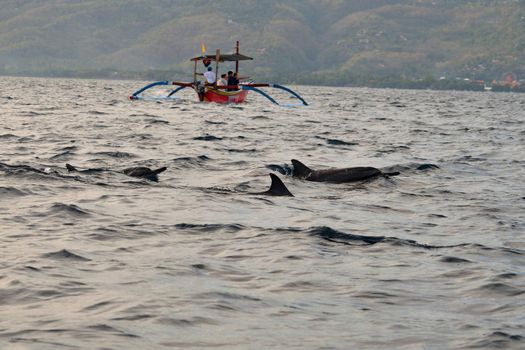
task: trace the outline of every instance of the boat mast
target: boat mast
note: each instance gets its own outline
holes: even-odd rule
[[[196,77],[197,73],[197,60],[195,60],[194,70],[193,77],[193,82],[196,83],[197,79]]]
[[[220,49],[217,49],[216,52],[216,59],[215,57],[216,63],[216,71],[215,69],[216,75],[215,80],[215,84],[217,84],[218,76],[218,69],[220,57]]]
[[[239,69],[239,62],[238,58],[239,52],[239,41],[236,41],[236,65],[235,72],[238,73]]]

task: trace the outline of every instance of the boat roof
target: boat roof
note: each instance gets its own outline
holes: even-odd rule
[[[253,58],[251,57],[246,56],[242,54],[237,54],[233,53],[235,54],[220,54],[219,58],[219,62],[241,61],[246,60],[253,60]],[[216,61],[216,56],[215,54],[213,55],[205,55],[196,57],[189,59],[192,61],[201,61],[204,59],[208,59],[212,61]]]

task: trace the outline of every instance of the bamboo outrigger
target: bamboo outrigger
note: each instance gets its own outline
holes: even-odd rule
[[[216,84],[208,84],[197,79],[197,75],[202,75],[198,71],[198,62],[204,62],[206,67],[215,61],[215,83],[218,79],[218,73],[219,63],[226,62],[235,62],[235,73],[239,73],[239,61],[250,60],[254,58],[243,55],[239,51],[239,41],[237,41],[235,53],[231,54],[221,54],[220,49],[216,50],[216,55],[204,55],[192,58],[191,59],[194,63],[193,82],[161,81],[152,83],[138,90],[131,95],[128,99],[135,100],[143,98],[143,92],[156,86],[169,85],[174,85],[178,87],[162,98],[170,98],[182,89],[189,88],[194,89],[197,94],[199,101],[204,102],[229,103],[243,103],[246,99],[249,91],[255,91],[271,101],[272,103],[279,104],[275,99],[259,88],[266,87],[281,89],[289,93],[301,101],[302,106],[309,104],[297,93],[289,88],[278,84],[264,83],[244,83],[242,82],[235,86],[220,86]]]

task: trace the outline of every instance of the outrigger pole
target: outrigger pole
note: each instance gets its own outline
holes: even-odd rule
[[[286,87],[278,84],[264,84],[261,83],[257,84],[242,84],[240,85],[243,90],[251,90],[256,92],[262,95],[268,99],[275,104],[279,105],[279,103],[277,102],[265,92],[259,89],[256,88],[258,87],[268,87],[280,89],[288,92],[292,95],[297,98],[301,101],[303,105],[308,106],[308,103],[297,93],[289,88]]]
[[[173,82],[167,81],[158,81],[160,82],[155,82],[148,85],[140,89],[135,92],[130,96],[129,97],[130,100],[137,100],[143,98],[139,95],[145,91],[156,86],[176,85],[179,86],[178,88],[173,91],[167,96],[165,97],[170,97],[177,92],[185,88],[189,87],[193,87],[194,84],[192,83]]]
[[[301,101],[303,105],[308,106],[308,103],[296,92],[291,89],[284,86],[277,84],[254,83],[250,84],[239,84],[240,90],[247,90],[256,92],[263,96],[275,104],[280,105],[277,101],[268,94],[258,87],[267,87],[279,89],[283,90],[289,93]],[[169,85],[175,85],[180,86],[169,93],[165,98],[170,98],[176,93],[184,88],[191,87],[195,89],[195,85],[192,83],[175,82],[163,81],[152,83],[138,90],[131,95],[129,99],[133,100],[137,100],[143,98],[139,95],[145,91],[156,86]],[[225,90],[235,88],[237,88],[233,86],[217,86],[216,89],[221,90]]]

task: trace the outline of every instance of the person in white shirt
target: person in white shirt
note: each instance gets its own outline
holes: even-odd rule
[[[208,67],[206,72],[203,74],[206,79],[206,83],[209,85],[213,85],[215,82],[216,76],[214,72],[213,71],[212,66]]]

